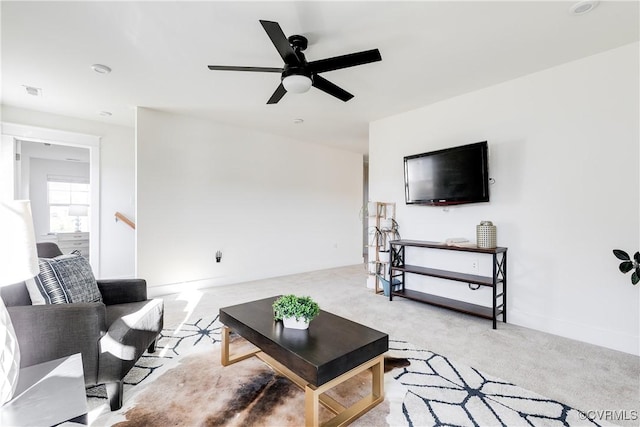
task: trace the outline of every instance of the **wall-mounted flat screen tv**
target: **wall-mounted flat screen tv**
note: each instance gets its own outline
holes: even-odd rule
[[[441,206],[489,201],[488,148],[487,141],[408,156],[404,158],[405,195],[407,204],[420,204],[436,206]]]

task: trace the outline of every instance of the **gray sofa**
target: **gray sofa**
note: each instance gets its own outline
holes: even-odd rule
[[[104,302],[63,304],[32,305],[26,285],[22,283],[0,288],[0,294],[9,312],[19,343],[22,368],[78,353],[82,354],[85,383],[88,386],[105,383],[111,410],[119,409],[122,405],[123,379],[146,349],[154,353],[157,338],[163,327],[164,308],[162,299],[147,299],[146,281],[139,279],[120,280],[96,280]],[[54,243],[38,244],[38,257],[52,258],[62,253]]]

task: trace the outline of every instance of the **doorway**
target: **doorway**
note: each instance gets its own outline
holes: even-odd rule
[[[53,233],[88,232],[91,219],[89,213],[90,175],[89,152],[88,148],[73,147],[16,139],[15,176],[16,190],[15,199],[30,199],[36,237],[40,241],[45,240],[46,236]],[[69,214],[80,214],[75,216]]]
[[[65,232],[82,231],[89,237],[86,250],[95,275],[100,275],[99,244],[100,240],[99,173],[99,149],[100,137],[22,125],[2,123],[2,140],[0,146],[0,180],[2,184],[0,191],[0,197],[11,199],[31,199],[37,241],[45,241],[48,233],[60,231]],[[69,203],[65,202],[65,196],[69,198]],[[54,229],[51,228],[52,216]],[[69,218],[70,213],[76,216]],[[31,182],[33,178],[39,182]]]

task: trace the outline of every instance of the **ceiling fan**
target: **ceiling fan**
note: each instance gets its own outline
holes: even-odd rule
[[[302,93],[307,91],[312,86],[345,102],[351,99],[353,95],[322,77],[319,73],[380,61],[381,57],[379,50],[375,49],[309,62],[305,58],[303,51],[307,48],[308,40],[302,35],[293,35],[288,38],[284,35],[283,31],[277,22],[260,20],[260,22],[285,63],[283,68],[240,66],[224,66],[208,65],[209,70],[241,71],[281,73],[281,83],[267,102],[267,104],[276,104],[287,92]]]

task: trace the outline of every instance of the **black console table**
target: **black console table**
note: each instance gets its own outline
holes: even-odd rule
[[[502,321],[506,323],[507,319],[507,247],[499,247],[490,249],[450,246],[441,243],[412,240],[392,240],[390,244],[390,282],[394,284],[388,298],[392,302],[394,295],[417,301],[493,320],[493,329],[496,329],[497,319],[502,314]],[[423,248],[465,252],[470,252],[491,255],[493,259],[493,275],[489,277],[436,269],[423,266],[405,264],[405,247]],[[493,287],[492,307],[488,307],[426,293],[405,288],[406,273],[409,273],[467,283],[471,285]]]

